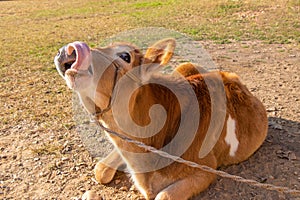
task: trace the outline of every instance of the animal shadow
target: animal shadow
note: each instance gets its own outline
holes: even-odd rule
[[[253,179],[259,182],[264,183],[287,187],[291,189],[300,189],[300,122],[274,117],[269,117],[269,128],[267,137],[263,144],[256,153],[247,160],[239,164],[226,167],[222,167],[219,169],[228,173],[241,176],[247,179]],[[193,200],[204,199],[216,200],[221,199],[225,200],[233,199],[237,200],[248,199],[295,199],[300,198],[291,195],[263,189],[242,183],[239,183],[229,179],[218,177],[218,180],[205,191],[193,198]]]

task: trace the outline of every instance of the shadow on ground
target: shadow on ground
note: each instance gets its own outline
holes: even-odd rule
[[[246,161],[237,165],[220,168],[223,170],[231,174],[238,175],[249,179],[253,179],[260,182],[265,183],[288,187],[291,189],[300,189],[300,122],[292,121],[280,118],[270,117],[269,120],[269,129],[267,138],[260,149]],[[297,197],[290,195],[249,186],[243,183],[239,183],[225,178],[219,178],[216,182],[209,187],[210,188],[193,199],[193,200],[204,199],[221,199],[225,200],[233,199],[237,200],[248,199],[270,199],[274,200],[281,199],[300,199],[300,197]]]
[[[259,150],[247,160],[239,164],[221,168],[219,169],[231,174],[241,176],[248,179],[252,179],[264,183],[272,184],[279,186],[289,187],[291,189],[300,189],[300,122],[293,121],[280,118],[269,117],[269,129],[267,138]],[[291,200],[300,198],[291,195],[263,189],[256,187],[250,186],[244,183],[240,183],[229,179],[218,177],[217,179],[208,189],[192,199],[193,200],[232,200],[230,199],[239,200],[250,200],[248,199],[257,200],[276,200],[287,199]],[[129,189],[132,185],[129,180],[126,174],[118,172],[112,182],[107,186],[121,190],[125,188]]]

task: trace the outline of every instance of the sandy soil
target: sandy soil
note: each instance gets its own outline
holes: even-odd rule
[[[288,187],[292,189],[300,189],[300,85],[300,48],[293,45],[267,44],[257,41],[219,45],[209,42],[200,42],[212,56],[214,60],[222,69],[237,73],[252,92],[261,99],[267,108],[269,119],[269,131],[267,139],[259,150],[248,160],[240,164],[222,168],[226,172],[262,182]],[[0,173],[0,199],[79,199],[86,190],[94,190],[105,199],[143,199],[131,184],[126,175],[122,173],[118,173],[110,185],[99,185],[94,181],[92,170],[97,160],[90,156],[74,126],[65,126],[56,133],[56,129],[49,128],[45,131],[41,124],[28,123],[24,122],[14,126],[6,126],[0,129],[1,138]],[[253,187],[222,178],[218,178],[209,188],[194,199],[235,199],[239,200],[246,199],[298,199],[296,197]],[[69,92],[61,91],[56,94],[70,96]],[[58,102],[49,102],[55,106],[61,104]],[[38,108],[32,106],[33,110]]]

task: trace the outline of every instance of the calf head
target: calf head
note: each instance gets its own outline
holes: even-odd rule
[[[138,66],[147,65],[147,66],[140,69],[138,77],[140,81],[146,81],[148,73],[158,69],[162,65],[168,63],[172,56],[175,46],[175,39],[164,39],[149,47],[144,55],[137,47],[131,44],[123,43],[115,43],[103,48],[90,48],[86,43],[80,42],[73,42],[61,48],[55,57],[54,62],[59,73],[65,80],[68,86],[79,94],[81,101],[90,114],[98,111],[95,108],[103,109],[108,106],[116,81],[132,69]]]

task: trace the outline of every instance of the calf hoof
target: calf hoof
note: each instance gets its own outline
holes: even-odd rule
[[[106,184],[112,181],[113,178],[116,172],[116,169],[111,168],[100,162],[98,162],[94,168],[95,178],[97,181],[98,182],[102,184]]]

